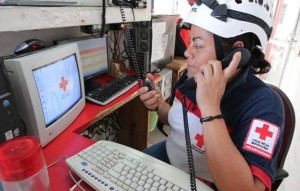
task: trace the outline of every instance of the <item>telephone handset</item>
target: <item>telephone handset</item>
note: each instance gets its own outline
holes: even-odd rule
[[[144,79],[144,82],[143,86],[147,86],[148,87],[148,91],[150,91],[154,89],[152,85],[152,84],[151,80],[147,77]]]
[[[237,52],[241,52],[241,57],[240,62],[238,66],[238,68],[240,68],[246,65],[250,59],[251,55],[249,50],[245,48],[238,48],[228,54],[224,59],[223,58],[221,62],[222,66],[222,69],[224,69],[229,66],[230,63],[232,59],[234,54]],[[184,86],[188,88],[194,88],[196,87],[196,83],[194,79],[194,77],[192,77],[185,82]]]

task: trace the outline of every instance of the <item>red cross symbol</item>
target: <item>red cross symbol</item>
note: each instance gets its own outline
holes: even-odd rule
[[[66,87],[68,83],[68,80],[65,80],[64,77],[61,77],[61,79],[60,88],[61,88],[65,91],[66,91]]]
[[[200,148],[202,148],[204,144],[203,135],[201,135],[197,133],[195,137],[196,140],[198,141],[196,145]]]
[[[260,133],[260,134],[259,138],[263,140],[266,140],[266,137],[270,137],[270,139],[273,135],[274,134],[270,131],[269,130],[269,125],[265,124],[264,124],[262,128],[257,127],[255,131],[255,132]]]

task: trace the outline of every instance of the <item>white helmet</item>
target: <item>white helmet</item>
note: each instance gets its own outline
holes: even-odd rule
[[[193,5],[191,10],[184,21],[185,23],[195,25],[213,33],[224,38],[228,38],[237,36],[246,33],[253,33],[257,36],[260,41],[262,48],[265,50],[267,46],[268,40],[271,34],[272,30],[273,15],[272,14],[273,4],[273,0],[197,0],[195,4]]]

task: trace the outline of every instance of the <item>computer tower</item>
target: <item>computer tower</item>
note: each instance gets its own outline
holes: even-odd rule
[[[4,64],[3,58],[0,58],[0,122],[1,120],[0,129],[0,143],[4,142],[10,139],[23,135],[25,135],[25,128],[22,123],[16,110],[14,97],[11,91],[9,82],[7,77],[7,73],[5,69]]]

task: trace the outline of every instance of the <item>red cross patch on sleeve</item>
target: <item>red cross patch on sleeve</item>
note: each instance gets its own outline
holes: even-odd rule
[[[243,149],[250,151],[268,159],[272,159],[273,154],[277,141],[279,134],[280,129],[278,126],[263,120],[257,119],[253,119],[252,123],[251,124],[245,141],[243,147]]]

